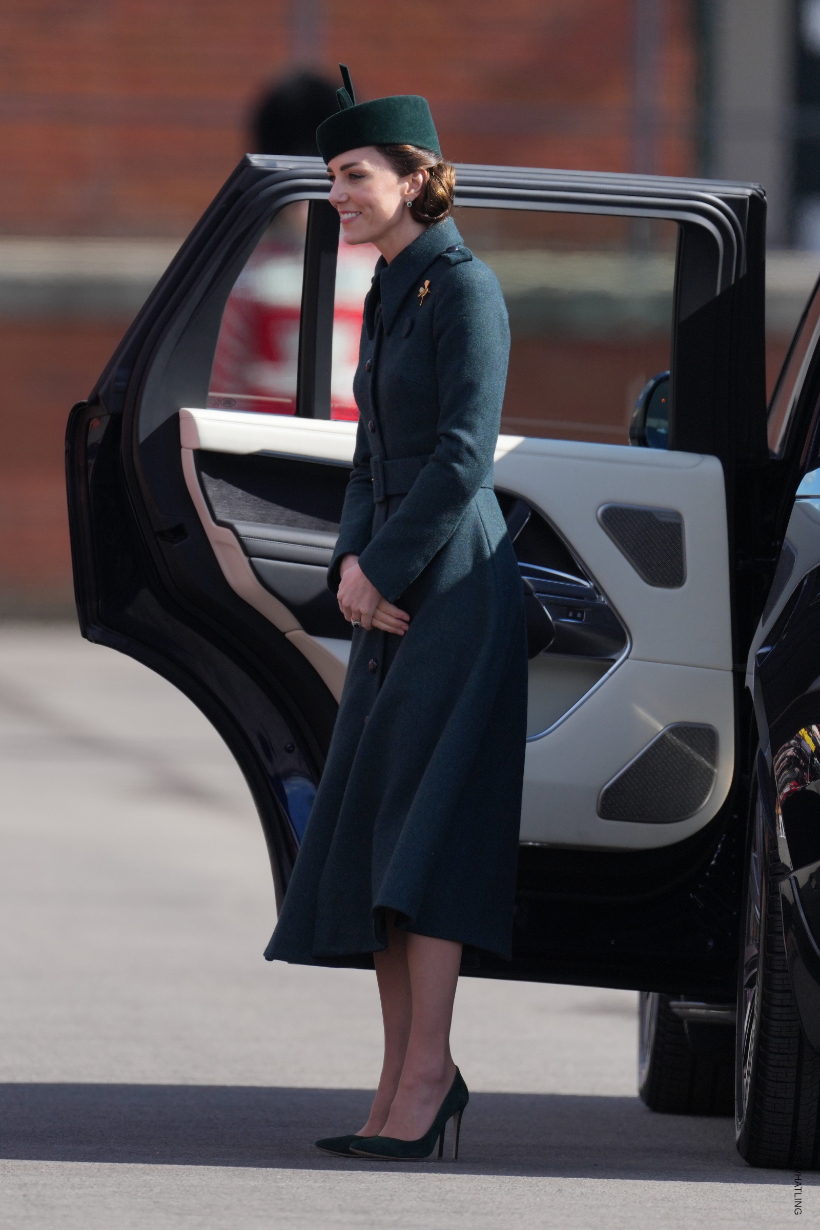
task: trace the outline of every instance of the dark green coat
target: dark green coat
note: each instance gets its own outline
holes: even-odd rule
[[[353,468],[329,580],[335,590],[341,556],[356,553],[363,571],[383,595],[412,615],[406,636],[354,629],[349,669],[326,766],[267,958],[310,964],[367,965],[386,942],[384,911],[391,908],[406,929],[509,957],[510,951],[526,728],[527,666],[522,590],[517,563],[492,486],[493,458],[499,427],[509,349],[509,328],[501,290],[492,271],[464,248],[452,220],[432,225],[388,265],[380,258],[366,305],[355,391],[360,417]]]

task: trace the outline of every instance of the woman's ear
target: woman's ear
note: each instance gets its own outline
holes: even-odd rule
[[[414,197],[420,196],[423,192],[427,181],[429,177],[428,171],[423,169],[412,172],[409,178],[409,181]]]

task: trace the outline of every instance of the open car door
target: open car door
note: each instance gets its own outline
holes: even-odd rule
[[[763,311],[765,202],[755,186],[614,175],[459,166],[456,221],[468,247],[497,272],[508,305],[513,339],[507,394],[496,460],[495,488],[517,550],[533,628],[518,905],[513,964],[483,958],[475,973],[732,995],[738,906],[729,885],[744,843],[737,796],[748,752],[742,683],[746,654],[766,596],[770,530],[763,496],[766,465]],[[279,892],[285,889],[321,770],[343,684],[350,634],[325,583],[352,458],[356,418],[351,391],[362,305],[377,253],[341,246],[324,166],[317,158],[246,157],[182,248],[85,403],[74,408],[68,431],[68,474],[78,607],[84,635],[134,656],[181,688],[216,725],[240,763],[256,800]],[[667,369],[671,378],[652,384],[653,448],[629,446],[630,411],[644,384]]]

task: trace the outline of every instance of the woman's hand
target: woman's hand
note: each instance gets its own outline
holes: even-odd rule
[[[338,590],[338,602],[345,619],[352,622],[357,620],[365,630],[376,629],[403,636],[409,624],[409,615],[384,599],[358,566],[358,556],[350,554],[343,557],[340,566],[341,581]]]

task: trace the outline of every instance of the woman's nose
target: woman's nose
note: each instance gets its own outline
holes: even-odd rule
[[[332,184],[329,199],[334,204],[341,203],[347,199],[347,194],[344,189],[339,183],[338,180],[334,180]]]

